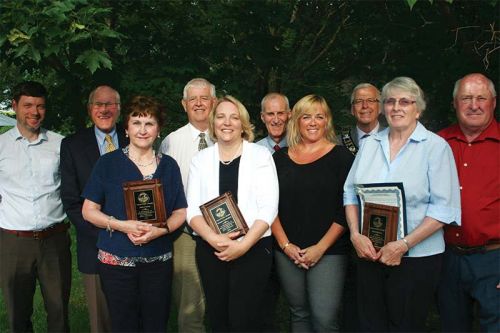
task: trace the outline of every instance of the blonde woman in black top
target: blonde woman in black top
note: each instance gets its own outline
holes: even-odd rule
[[[289,303],[292,317],[292,331],[320,332],[324,331],[333,332],[339,330],[338,315],[346,271],[349,237],[344,233],[347,229],[343,203],[343,185],[354,158],[345,147],[336,145],[331,112],[323,97],[315,95],[308,95],[299,100],[293,108],[287,131],[289,147],[273,154],[278,174],[280,193],[278,217],[272,225],[272,232],[280,248],[275,251],[276,265],[282,286]]]

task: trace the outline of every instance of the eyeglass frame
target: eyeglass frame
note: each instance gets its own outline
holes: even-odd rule
[[[402,98],[398,99],[394,98],[387,98],[389,99],[384,99],[382,103],[385,105],[383,106],[396,106],[396,103],[400,106],[404,108],[416,103],[416,100],[410,100],[406,98]]]
[[[351,105],[363,105],[365,103],[369,105],[371,105],[381,102],[377,99],[367,98],[369,99],[356,99],[352,101]]]
[[[96,106],[94,107],[100,108],[104,106],[105,109],[109,107],[117,107],[122,103],[116,102],[113,103],[109,102],[104,102],[106,103],[100,102],[92,102],[91,105]]]

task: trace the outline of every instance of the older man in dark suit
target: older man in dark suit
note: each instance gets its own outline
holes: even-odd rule
[[[96,246],[98,232],[96,227],[83,219],[82,212],[83,200],[80,196],[95,164],[101,155],[126,145],[128,141],[122,128],[115,125],[120,113],[120,96],[118,92],[109,86],[100,86],[91,92],[88,101],[87,109],[94,126],[79,131],[63,139],[61,146],[61,197],[67,215],[76,228],[77,244],[78,268],[81,273],[87,300],[91,328],[91,332],[107,332],[111,329],[108,311],[97,273],[97,254],[98,250]]]

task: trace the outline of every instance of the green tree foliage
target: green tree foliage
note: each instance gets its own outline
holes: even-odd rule
[[[499,45],[497,0],[485,1],[433,0],[362,1],[340,0],[272,0],[162,1],[158,0],[126,1],[69,0],[61,1],[21,0],[3,0],[0,5],[0,85],[5,88],[24,78],[43,80],[51,92],[48,126],[69,132],[86,123],[85,102],[89,92],[95,85],[106,83],[118,87],[124,101],[134,94],[145,94],[157,97],[166,105],[169,112],[168,133],[186,120],[180,104],[183,85],[192,77],[203,76],[215,83],[220,94],[231,94],[242,100],[251,113],[256,125],[260,125],[258,118],[260,98],[269,91],[281,91],[287,94],[292,103],[309,92],[325,95],[333,110],[336,123],[346,124],[352,120],[349,114],[349,97],[352,87],[358,83],[368,81],[380,86],[395,76],[405,75],[414,77],[428,95],[429,105],[425,121],[434,129],[444,127],[454,115],[450,105],[452,87],[455,80],[468,72],[481,71],[497,81]]]

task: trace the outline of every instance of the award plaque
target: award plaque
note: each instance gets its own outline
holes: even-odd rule
[[[389,242],[397,240],[398,221],[399,207],[370,203],[365,201],[364,208],[364,214],[363,219],[362,234],[369,238],[377,250],[381,248]]]
[[[232,192],[227,192],[222,195],[200,206],[200,209],[208,225],[218,234],[224,234],[232,232],[239,231],[240,235],[244,235],[248,231],[248,227],[231,193]]]
[[[131,220],[136,220],[149,223],[159,227],[166,227],[166,210],[164,200],[162,185],[158,179],[150,179],[152,180],[132,181],[123,183],[124,194],[127,218]]]

